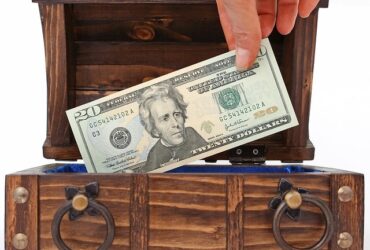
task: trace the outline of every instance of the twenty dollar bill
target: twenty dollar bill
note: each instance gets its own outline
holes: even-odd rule
[[[130,88],[102,98],[67,111],[68,118],[81,154],[89,172],[163,172],[185,164],[232,148],[292,127],[298,124],[282,78],[269,42],[266,38],[262,42],[258,57],[250,70],[238,71],[235,67],[235,51],[229,52]]]

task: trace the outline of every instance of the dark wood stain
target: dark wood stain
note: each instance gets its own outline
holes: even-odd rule
[[[148,197],[148,179],[147,175],[134,175],[131,179],[131,191],[130,222],[130,245],[131,249],[147,249],[148,243],[148,222],[149,218]]]
[[[99,184],[99,195],[96,200],[108,208],[114,218],[116,229],[115,238],[111,249],[130,249],[130,203],[131,205],[130,192],[131,188],[130,184],[131,178],[127,176],[67,175],[48,175],[40,176],[39,198],[40,214],[41,216],[39,220],[40,240],[39,249],[56,249],[53,242],[50,231],[53,218],[57,209],[65,204],[66,201],[64,189],[67,186],[75,186],[82,188],[88,183],[97,181]],[[60,229],[62,238],[71,249],[97,249],[105,239],[106,229],[105,221],[102,216],[93,216],[85,215],[75,221],[69,221],[68,216],[63,217]]]
[[[111,249],[279,249],[272,235],[272,222],[274,211],[268,208],[268,201],[277,194],[277,186],[280,178],[286,178],[297,187],[305,188],[313,195],[327,203],[333,212],[336,231],[331,242],[325,249],[339,249],[336,243],[339,233],[348,232],[354,237],[354,244],[351,249],[358,250],[363,249],[363,202],[364,196],[363,175],[338,171],[330,173],[302,174],[246,174],[242,175],[198,174],[139,174],[135,175],[121,174],[42,174],[36,169],[32,175],[28,172],[6,176],[6,249],[11,249],[11,239],[15,232],[25,232],[29,237],[29,243],[32,249],[55,249],[50,231],[52,221],[56,210],[66,202],[64,187],[73,185],[82,188],[88,183],[95,181],[99,182],[100,192],[96,200],[108,208],[115,221],[116,233]],[[301,208],[301,217],[296,222],[284,217],[281,224],[283,237],[293,246],[303,248],[310,246],[319,240],[325,230],[325,223],[321,211],[313,205],[304,203]],[[96,249],[104,240],[106,231],[105,220],[100,216],[85,216],[70,222],[66,216],[63,220],[60,229],[63,240],[73,249]],[[32,195],[27,206],[15,205],[11,194],[15,187],[20,185],[27,187]],[[347,203],[339,202],[337,196],[338,188],[345,185],[351,187],[354,192],[354,199]]]
[[[39,177],[36,175],[7,175],[5,182],[5,232],[5,249],[13,249],[12,242],[13,237],[18,233],[22,233],[26,235],[28,239],[28,249],[37,249],[39,245],[38,230],[39,226],[38,222],[39,216],[39,206],[38,201],[39,197],[38,186],[38,181]],[[13,193],[17,187],[23,187],[28,190],[29,195],[28,199],[24,204],[16,203],[13,197]]]
[[[308,189],[310,193],[330,205],[335,220],[335,233],[330,243],[324,249],[339,250],[337,239],[341,232],[349,232],[354,238],[353,250],[363,250],[364,184],[363,175],[336,170],[305,174],[84,174],[43,174],[42,167],[6,176],[5,248],[12,249],[13,235],[21,231],[28,235],[28,249],[56,249],[50,231],[55,212],[66,203],[64,188],[70,185],[81,187],[96,180],[101,188],[96,200],[108,208],[115,220],[116,234],[111,249],[151,249],[155,250],[184,249],[249,249],[279,249],[272,235],[272,219],[275,212],[268,208],[268,201],[277,194],[277,188],[280,178],[285,177],[297,187]],[[71,134],[64,111],[72,107],[138,84],[149,78],[161,76],[177,69],[218,54],[227,50],[219,23],[214,0],[163,1],[105,0],[34,0],[39,3],[44,35],[47,68],[48,94],[48,117],[47,136],[44,146],[44,154],[47,158],[77,160],[80,155]],[[249,145],[266,146],[266,160],[298,161],[312,159],[314,155],[314,148],[309,138],[308,127],[318,9],[308,19],[298,19],[293,33],[285,37],[273,32],[270,39],[296,112],[300,122],[300,126],[255,142]],[[89,216],[85,215],[74,221],[64,218],[60,228],[62,237],[71,249],[96,249],[104,240],[106,231],[105,220],[100,216]],[[325,227],[321,212],[312,205],[303,203],[301,216],[298,223],[284,217],[281,224],[283,236],[289,244],[299,248],[308,247],[320,239]],[[130,35],[133,25],[148,25],[155,30],[155,37],[150,41],[140,41]],[[25,187],[31,192],[27,204],[15,204],[12,196],[14,189],[19,186]],[[350,186],[354,192],[353,200],[346,203],[340,202],[337,197],[338,188],[345,185]],[[231,152],[226,152],[213,156],[210,160],[229,159]],[[320,7],[327,7],[328,0],[320,1]],[[205,28],[212,30],[205,34]]]
[[[342,174],[331,175],[331,208],[336,221],[336,225],[334,234],[334,238],[338,238],[340,233],[347,232],[353,237],[353,244],[350,249],[363,249],[364,229],[364,224],[363,220],[364,216],[364,176],[359,174],[341,173]],[[353,197],[351,201],[347,202],[341,202],[338,198],[338,189],[343,186],[348,186],[352,189],[353,193]],[[331,249],[336,250],[342,249],[335,243],[337,242],[332,240]]]
[[[111,1],[103,3],[98,1],[39,1],[44,33],[47,66],[48,98],[48,116],[47,137],[44,144],[44,157],[62,160],[75,160],[81,157],[74,140],[65,114],[65,110],[113,93],[139,84],[146,80],[160,76],[227,51],[226,46],[214,1],[188,1],[180,3],[173,1]],[[313,64],[318,11],[316,9],[308,19],[298,19],[293,32],[287,36],[282,36],[275,31],[271,34],[270,39],[296,112],[301,125],[280,133],[278,137],[256,141],[252,144],[266,147],[264,160],[281,160],[285,162],[293,162],[314,159],[314,148],[309,138],[308,130],[309,108],[311,96]],[[153,37],[148,41],[142,40],[131,33],[136,25],[148,27],[154,31]],[[206,159],[212,161],[230,158],[230,152],[224,152]]]
[[[279,249],[273,236],[272,229],[272,219],[275,212],[267,206],[272,197],[276,196],[278,183],[280,179],[275,175],[269,176],[268,174],[259,176],[246,176],[244,183],[244,247],[247,249]],[[323,234],[325,226],[320,210],[314,206],[307,204],[303,204],[301,214],[299,221],[295,222],[285,217],[282,220],[281,225],[283,237],[291,245],[298,248],[307,248],[318,242]],[[307,189],[312,194],[326,202],[330,202],[330,179],[328,176],[314,175],[305,177],[296,175],[288,176],[281,175],[280,177],[288,179],[295,187],[299,187]]]

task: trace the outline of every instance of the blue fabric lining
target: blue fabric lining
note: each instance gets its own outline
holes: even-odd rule
[[[305,168],[302,166],[285,166],[281,167],[275,166],[242,166],[220,165],[197,166],[191,165],[186,165],[174,169],[167,172],[168,173],[297,173],[316,172],[320,172],[317,170]],[[44,172],[46,173],[87,173],[85,165],[81,164],[65,164],[67,165],[62,165],[55,168],[49,169]]]
[[[47,169],[47,170],[43,172],[48,173],[87,173],[87,170],[84,164],[65,164],[67,165],[62,165],[51,169]]]
[[[270,166],[239,166],[221,165],[216,166],[182,166],[168,171],[168,173],[296,173],[313,172],[316,170],[305,168],[301,166],[286,166],[282,167]]]

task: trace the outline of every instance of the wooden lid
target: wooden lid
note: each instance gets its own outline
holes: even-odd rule
[[[48,117],[47,136],[44,146],[44,156],[51,159],[64,160],[75,160],[81,158],[68,123],[65,111],[71,108],[114,92],[140,83],[145,79],[153,78],[226,52],[227,49],[214,0],[163,1],[155,0],[150,1],[118,0],[39,0],[40,6],[44,35],[47,66],[48,96]],[[314,148],[309,138],[309,115],[318,10],[314,10],[310,17],[303,19],[298,18],[294,29],[288,36],[283,36],[274,31],[270,39],[300,125],[280,133],[214,156],[207,160],[212,161],[227,159],[235,163],[250,162],[262,162],[266,160],[281,160],[285,162],[297,162],[314,159]],[[321,7],[328,6],[328,1],[324,0],[319,3]],[[193,8],[189,8],[189,4],[202,3]],[[86,3],[82,4],[49,4],[51,3]],[[145,3],[159,3],[152,6]]]

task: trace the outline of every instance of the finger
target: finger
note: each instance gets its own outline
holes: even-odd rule
[[[317,5],[320,0],[301,0],[299,3],[299,16],[303,18],[304,18],[308,17],[313,10]]]
[[[234,36],[232,32],[231,23],[229,18],[226,13],[224,5],[223,0],[216,0],[217,6],[221,24],[229,50],[234,50],[235,48],[235,41]]]
[[[278,3],[277,19],[276,24],[277,29],[281,34],[285,35],[289,33],[290,33],[294,26],[295,22],[298,12],[298,0],[279,0]]]
[[[252,65],[253,61],[254,62],[260,47],[261,37],[261,33],[259,20],[257,12],[256,0],[223,0],[224,5],[226,13],[229,18],[233,35],[234,35],[236,48],[236,66],[241,69],[245,69]]]
[[[263,38],[268,37],[272,31],[275,25],[276,13],[276,7],[275,5],[276,1],[274,0],[258,0],[257,3],[257,10],[259,18],[262,35]]]

